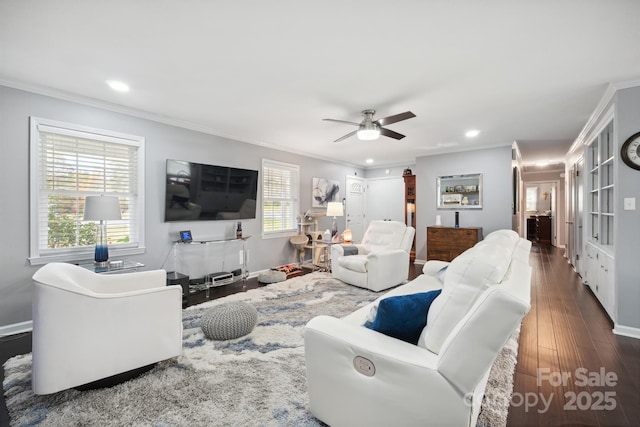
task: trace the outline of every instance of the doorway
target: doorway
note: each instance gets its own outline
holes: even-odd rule
[[[575,246],[575,260],[574,267],[577,273],[582,277],[583,265],[583,232],[584,188],[584,180],[583,176],[584,164],[584,158],[580,158],[574,166],[575,172],[575,187],[572,196],[575,200],[575,207],[574,214],[572,218],[574,231],[574,239],[572,242]]]
[[[405,208],[404,197],[404,179],[400,176],[396,177],[372,178],[367,180],[367,185],[366,210],[367,214],[365,227],[371,220],[383,220],[404,222]]]
[[[551,232],[550,241],[553,246],[558,246],[558,233],[561,229],[559,224],[558,193],[559,181],[527,181],[524,183],[525,201],[525,207],[524,212],[527,219],[525,234],[530,239],[536,232],[530,228],[535,227],[535,221],[529,220],[537,216],[551,216]]]
[[[352,234],[352,238],[354,242],[360,242],[364,234],[365,216],[365,179],[354,176],[346,176],[346,195],[345,204],[346,228],[351,230]]]

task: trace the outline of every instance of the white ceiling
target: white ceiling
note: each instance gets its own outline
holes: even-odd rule
[[[468,0],[446,1],[350,1],[254,0],[230,2],[185,0],[89,1],[0,0],[0,84],[139,110],[191,128],[231,138],[365,167],[375,167],[413,164],[418,156],[520,143],[526,163],[542,159],[559,162],[588,119],[609,84],[640,78],[640,0],[486,1]],[[411,109],[418,117],[388,127],[407,136],[400,141],[382,137],[375,141],[360,141],[354,137],[339,143],[331,142],[355,128],[321,120],[331,118],[359,122],[361,109],[377,109],[376,119]],[[104,82],[109,79],[124,80],[132,89],[126,94],[113,92]],[[463,137],[469,128],[482,131],[474,140]],[[374,165],[366,166],[366,158],[374,158]]]

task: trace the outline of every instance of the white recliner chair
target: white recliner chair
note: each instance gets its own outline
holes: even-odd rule
[[[378,292],[400,284],[408,278],[409,266],[409,254],[415,233],[415,229],[397,221],[377,221],[371,221],[360,244],[350,245],[333,245],[331,249],[331,264],[333,276],[346,283]]]
[[[162,270],[117,274],[96,274],[82,267],[65,263],[50,263],[39,269],[32,278],[35,286],[33,304],[33,355],[32,388],[35,395],[48,394],[97,381],[180,355],[182,351],[182,288],[178,286],[166,286],[166,272]]]

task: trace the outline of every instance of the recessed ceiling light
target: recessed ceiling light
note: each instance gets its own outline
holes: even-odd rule
[[[549,162],[547,161],[539,161],[534,164],[537,166],[545,166],[549,165]]]
[[[109,80],[106,82],[110,88],[116,91],[121,92],[129,92],[129,89],[130,90],[128,85],[120,81],[113,80]]]
[[[478,136],[480,132],[479,130],[470,130],[465,133],[465,135],[466,137],[471,138]]]
[[[366,163],[368,164],[372,164],[374,163],[374,159],[370,158],[368,159],[366,159]]]

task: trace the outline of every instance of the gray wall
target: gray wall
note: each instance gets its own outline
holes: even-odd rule
[[[416,259],[426,260],[426,226],[435,225],[436,215],[441,216],[443,226],[454,226],[454,210],[446,209],[437,209],[436,177],[461,174],[483,173],[483,208],[478,210],[460,210],[460,227],[482,227],[484,236],[497,229],[512,229],[512,172],[511,167],[512,155],[510,146],[496,148],[421,157],[417,158],[415,167],[413,171],[416,176],[417,197],[416,202],[417,219],[416,242]]]
[[[640,87],[619,90],[614,98],[615,105],[614,130],[617,147],[615,156],[616,164],[615,191],[616,196],[614,234],[615,256],[615,279],[617,286],[617,303],[618,309],[617,324],[625,326],[640,329],[640,266],[638,254],[640,250],[640,172],[625,165],[620,159],[620,149],[623,143],[632,135],[640,131]],[[636,210],[623,210],[623,198],[636,198]]]
[[[422,157],[413,165],[364,170],[210,135],[133,116],[0,86],[0,143],[3,168],[0,168],[0,192],[3,202],[0,207],[0,223],[5,225],[0,244],[0,327],[31,320],[31,277],[38,267],[30,267],[27,259],[29,252],[29,156],[28,123],[29,115],[142,136],[146,138],[146,254],[130,258],[144,263],[149,269],[161,268],[179,229],[189,228],[197,236],[216,238],[233,235],[234,221],[163,223],[164,171],[166,158],[181,159],[260,170],[262,158],[299,164],[301,173],[301,208],[302,213],[311,207],[312,177],[320,177],[338,180],[344,189],[345,175],[355,175],[367,178],[384,177],[387,168],[392,176],[401,176],[404,169],[409,166],[417,177],[417,259],[426,259],[426,227],[435,223],[435,215],[442,215],[443,225],[453,225],[453,211],[436,209],[436,176],[469,173],[483,173],[483,210],[460,210],[461,226],[482,226],[485,235],[497,229],[511,228],[511,147],[506,147]],[[260,219],[243,221],[243,232],[252,236],[248,241],[248,267],[253,272],[291,261],[293,252],[286,238],[262,240],[260,236]],[[323,230],[331,226],[331,218],[319,218],[319,228]],[[339,228],[344,230],[345,220],[338,217]]]
[[[165,164],[167,158],[197,161],[205,163],[261,170],[261,159],[266,158],[300,165],[301,180],[300,209],[303,213],[311,207],[312,177],[319,177],[337,180],[342,184],[341,197],[344,197],[345,175],[364,176],[364,170],[232,140],[103,109],[0,86],[0,154],[3,166],[0,170],[0,222],[3,226],[0,244],[0,327],[31,320],[31,277],[38,267],[31,267],[27,259],[29,253],[29,115],[146,137],[146,254],[130,258],[145,264],[148,269],[161,268],[179,231],[186,228],[191,230],[196,237],[216,238],[233,236],[235,221],[216,221],[163,223]],[[253,236],[247,241],[249,270],[254,272],[292,261],[293,251],[286,238],[263,240],[260,236],[260,219],[242,221],[244,233]],[[320,218],[319,225],[321,229],[331,228],[331,219]],[[340,229],[344,229],[344,217],[338,219]]]
[[[620,147],[632,135],[640,131],[640,86],[617,90],[612,98],[602,107],[598,116],[589,124],[581,143],[586,144],[595,136],[595,126],[601,123],[606,113],[614,106],[614,135],[616,146],[614,152],[615,176],[614,174],[615,197],[614,248],[614,276],[616,288],[616,327],[632,328],[623,332],[639,336],[640,324],[640,268],[638,253],[640,249],[640,186],[640,172],[625,165],[620,158]],[[583,154],[583,147],[578,149],[567,157],[568,172],[573,165]],[[636,198],[636,210],[625,211],[623,207],[624,198]],[[585,180],[583,199],[585,208],[584,224],[587,225],[588,185]],[[583,227],[583,242],[589,241],[587,227]]]
[[[365,178],[368,179],[378,178],[395,177],[402,177],[404,170],[408,168],[412,170],[413,174],[415,174],[415,165],[409,165],[405,166],[399,166],[379,168],[369,169],[365,170]]]

